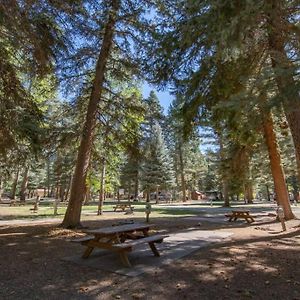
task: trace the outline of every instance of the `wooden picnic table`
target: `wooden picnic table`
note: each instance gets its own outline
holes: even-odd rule
[[[232,210],[231,214],[226,215],[228,218],[229,216],[229,222],[233,221],[237,221],[237,219],[243,219],[247,221],[249,223],[254,222],[254,218],[251,214],[250,216],[250,211],[246,210]]]
[[[151,249],[155,256],[160,256],[160,255],[154,243],[161,243],[166,236],[158,235],[157,234],[149,236],[148,232],[153,225],[149,224],[135,223],[134,224],[130,224],[87,230],[83,232],[89,234],[82,238],[72,241],[79,242],[87,247],[86,248],[82,256],[84,258],[88,258],[94,249],[95,248],[105,249],[114,252],[118,253],[120,257],[122,262],[125,266],[130,267],[131,265],[127,256],[128,252],[132,251],[134,247],[140,244],[144,243],[148,243]]]
[[[120,210],[125,211],[126,208],[129,208],[132,212],[134,208],[131,204],[131,202],[119,202],[114,206],[113,207],[115,212],[118,209],[122,209]]]

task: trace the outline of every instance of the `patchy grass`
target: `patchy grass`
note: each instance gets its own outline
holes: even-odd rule
[[[186,208],[170,208],[170,209],[163,207],[152,207],[151,216],[158,217],[176,217],[176,216],[180,217],[193,216],[198,215],[198,213],[197,211]],[[146,210],[143,208],[137,208],[139,209],[135,209],[135,211],[139,212],[143,212]]]
[[[32,210],[33,206],[32,204],[27,204],[23,206],[15,206],[1,205],[0,214],[0,219],[4,220],[25,219],[31,220],[31,219],[54,218],[62,219],[66,211],[67,207],[65,203],[60,203],[58,209],[58,214],[54,215],[53,201],[44,201],[40,203],[38,211],[35,212]],[[177,207],[168,208],[164,206],[161,206],[153,204],[152,207],[152,211],[150,217],[160,218],[163,217],[179,217],[194,216],[200,213],[195,210],[187,208]],[[82,219],[86,220],[97,216],[98,205],[94,202],[89,204],[82,207]],[[116,203],[110,202],[105,203],[103,208],[104,214],[102,217],[123,218],[125,213],[119,210],[116,212],[113,211],[113,207]],[[133,218],[140,218],[145,216],[145,202],[133,202],[132,204],[134,207],[134,215],[128,215],[128,217]]]

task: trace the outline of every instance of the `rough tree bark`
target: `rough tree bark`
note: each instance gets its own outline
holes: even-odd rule
[[[105,28],[104,36],[95,71],[95,76],[88,105],[86,117],[78,153],[74,174],[71,190],[69,203],[67,209],[62,225],[63,227],[72,228],[81,227],[80,220],[82,203],[84,199],[84,189],[87,172],[89,164],[90,156],[96,121],[97,108],[102,95],[105,72],[108,59],[110,54],[117,17],[117,13],[119,8],[119,0],[111,0],[111,10]]]
[[[273,120],[270,112],[262,112],[263,124],[263,128],[264,134],[269,156],[272,176],[273,177],[277,203],[283,207],[285,218],[286,220],[293,219],[294,217],[290,204],[287,189],[284,172],[282,167],[280,154],[278,148],[276,136],[274,130]]]

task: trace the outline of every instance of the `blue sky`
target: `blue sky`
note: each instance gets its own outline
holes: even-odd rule
[[[143,97],[146,98],[148,97],[151,90],[154,90],[158,97],[162,106],[164,109],[164,113],[167,114],[168,108],[174,97],[167,91],[157,91],[156,87],[148,84],[149,83],[144,83],[142,87],[142,89]]]

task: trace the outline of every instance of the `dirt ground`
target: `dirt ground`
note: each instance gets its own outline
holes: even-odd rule
[[[0,299],[211,299],[300,299],[300,262],[299,258],[300,242],[300,222],[296,220],[288,222],[288,231],[282,234],[280,224],[271,221],[263,224],[239,225],[234,223],[218,224],[202,222],[196,225],[195,221],[179,218],[162,218],[152,220],[157,229],[164,229],[169,232],[176,232],[183,231],[192,226],[198,225],[199,229],[229,231],[233,233],[230,239],[225,242],[210,245],[182,259],[174,261],[172,264],[157,268],[153,272],[132,278],[96,269],[89,268],[63,261],[62,258],[69,255],[82,254],[82,246],[67,241],[72,237],[80,235],[80,231],[75,232],[58,228],[58,223],[42,224],[11,224],[0,227]],[[108,226],[116,220],[86,221],[84,226],[95,227]]]

